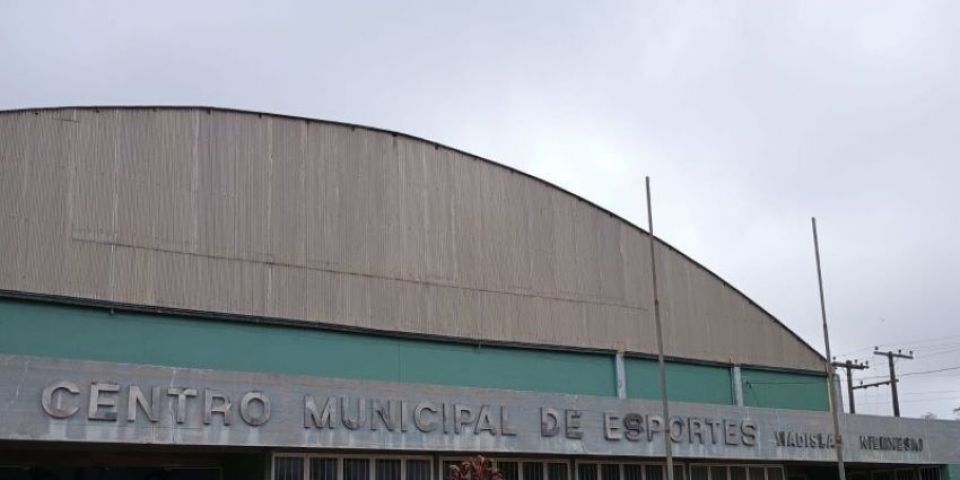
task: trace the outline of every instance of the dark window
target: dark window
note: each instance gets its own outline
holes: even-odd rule
[[[642,480],[642,465],[634,464],[625,464],[623,467],[623,472],[624,480]]]
[[[601,480],[620,480],[620,464],[601,464]]]
[[[762,467],[749,467],[749,480],[765,480],[765,469]]]
[[[730,469],[730,480],[747,480],[746,467],[740,466],[731,466]]]
[[[896,473],[896,480],[917,480],[917,472],[911,469],[912,470],[898,470]]]
[[[497,466],[502,475],[504,480],[519,480],[519,467],[517,462],[505,461],[501,462],[496,462]]]
[[[940,469],[937,467],[925,467],[920,469],[920,476],[921,480],[940,480]]]
[[[577,465],[577,480],[598,480],[598,468],[597,464],[585,463],[581,463]]]
[[[707,466],[697,465],[691,465],[690,470],[690,476],[691,480],[709,480],[709,472]]]
[[[564,463],[548,463],[547,468],[548,480],[568,480],[568,465]]]
[[[310,458],[310,480],[337,480],[337,459],[333,458]]]
[[[413,460],[406,460],[406,480],[431,480],[431,460],[423,460],[415,459]]]
[[[377,459],[375,462],[375,480],[401,480],[401,459]]]
[[[663,465],[646,465],[645,470],[646,476],[646,480],[665,480],[665,469]]]
[[[781,467],[767,467],[767,480],[783,480],[784,476],[783,471]]]
[[[523,480],[544,480],[544,473],[543,464],[539,462],[525,462],[522,464],[523,472]]]
[[[674,480],[685,480],[685,470],[682,465],[674,465]]]
[[[727,467],[723,466],[712,466],[710,468],[711,480],[728,480]]]
[[[343,480],[369,480],[370,476],[369,467],[369,460],[364,458],[345,458],[343,461]]]
[[[304,463],[304,459],[300,457],[276,457],[274,460],[274,480],[303,480]]]

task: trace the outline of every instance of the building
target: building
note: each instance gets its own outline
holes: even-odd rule
[[[827,479],[837,472],[823,356],[749,298],[680,251],[656,240],[672,418],[660,417],[648,237],[644,231],[587,201],[536,178],[472,155],[408,135],[334,122],[207,108],[58,108],[0,112],[0,478],[11,479],[441,480],[446,464],[475,453],[492,455],[508,480],[652,480],[664,470],[664,435],[671,435],[679,478],[719,480]],[[959,423],[846,414],[840,419],[851,479],[944,479],[960,460]]]

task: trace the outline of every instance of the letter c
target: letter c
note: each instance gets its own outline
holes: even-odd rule
[[[62,395],[57,395],[58,390],[64,390],[72,395],[79,395],[79,389],[73,382],[61,381],[45,387],[42,392],[41,404],[44,411],[53,418],[67,418],[75,414],[79,409],[79,403],[66,407],[61,405]]]
[[[437,424],[435,420],[429,420],[423,412],[429,412],[435,415],[437,414],[439,410],[436,405],[430,402],[421,402],[414,408],[414,422],[418,430],[425,433],[429,433],[437,428]]]

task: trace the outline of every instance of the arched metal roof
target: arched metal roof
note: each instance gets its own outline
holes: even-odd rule
[[[643,229],[585,199],[516,169],[414,136],[364,126],[296,117],[208,107],[65,107],[0,112],[0,214],[9,221],[0,250],[1,257],[18,259],[0,266],[0,290],[148,307],[175,309],[470,341],[598,350],[621,350],[641,355],[654,354],[647,234]],[[657,238],[667,355],[691,360],[805,370],[823,370],[823,357],[755,302],[697,262]]]

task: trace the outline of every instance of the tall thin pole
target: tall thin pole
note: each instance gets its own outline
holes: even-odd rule
[[[657,341],[659,375],[663,415],[665,427],[664,432],[664,444],[666,459],[667,480],[674,480],[671,428],[672,423],[670,418],[669,409],[663,339],[656,269],[655,245],[653,223],[650,177],[646,176],[646,191],[651,270],[654,306],[655,325]]]
[[[836,452],[839,472],[839,476],[840,480],[846,480],[843,456],[843,447],[842,436],[840,432],[839,419],[839,413],[836,407],[839,402],[837,400],[835,384],[835,376],[831,360],[831,354],[823,285],[820,254],[816,223],[816,219],[812,217],[812,227],[815,252],[823,330],[826,354],[825,363],[825,367],[828,378],[828,384],[829,406],[832,414]]]

